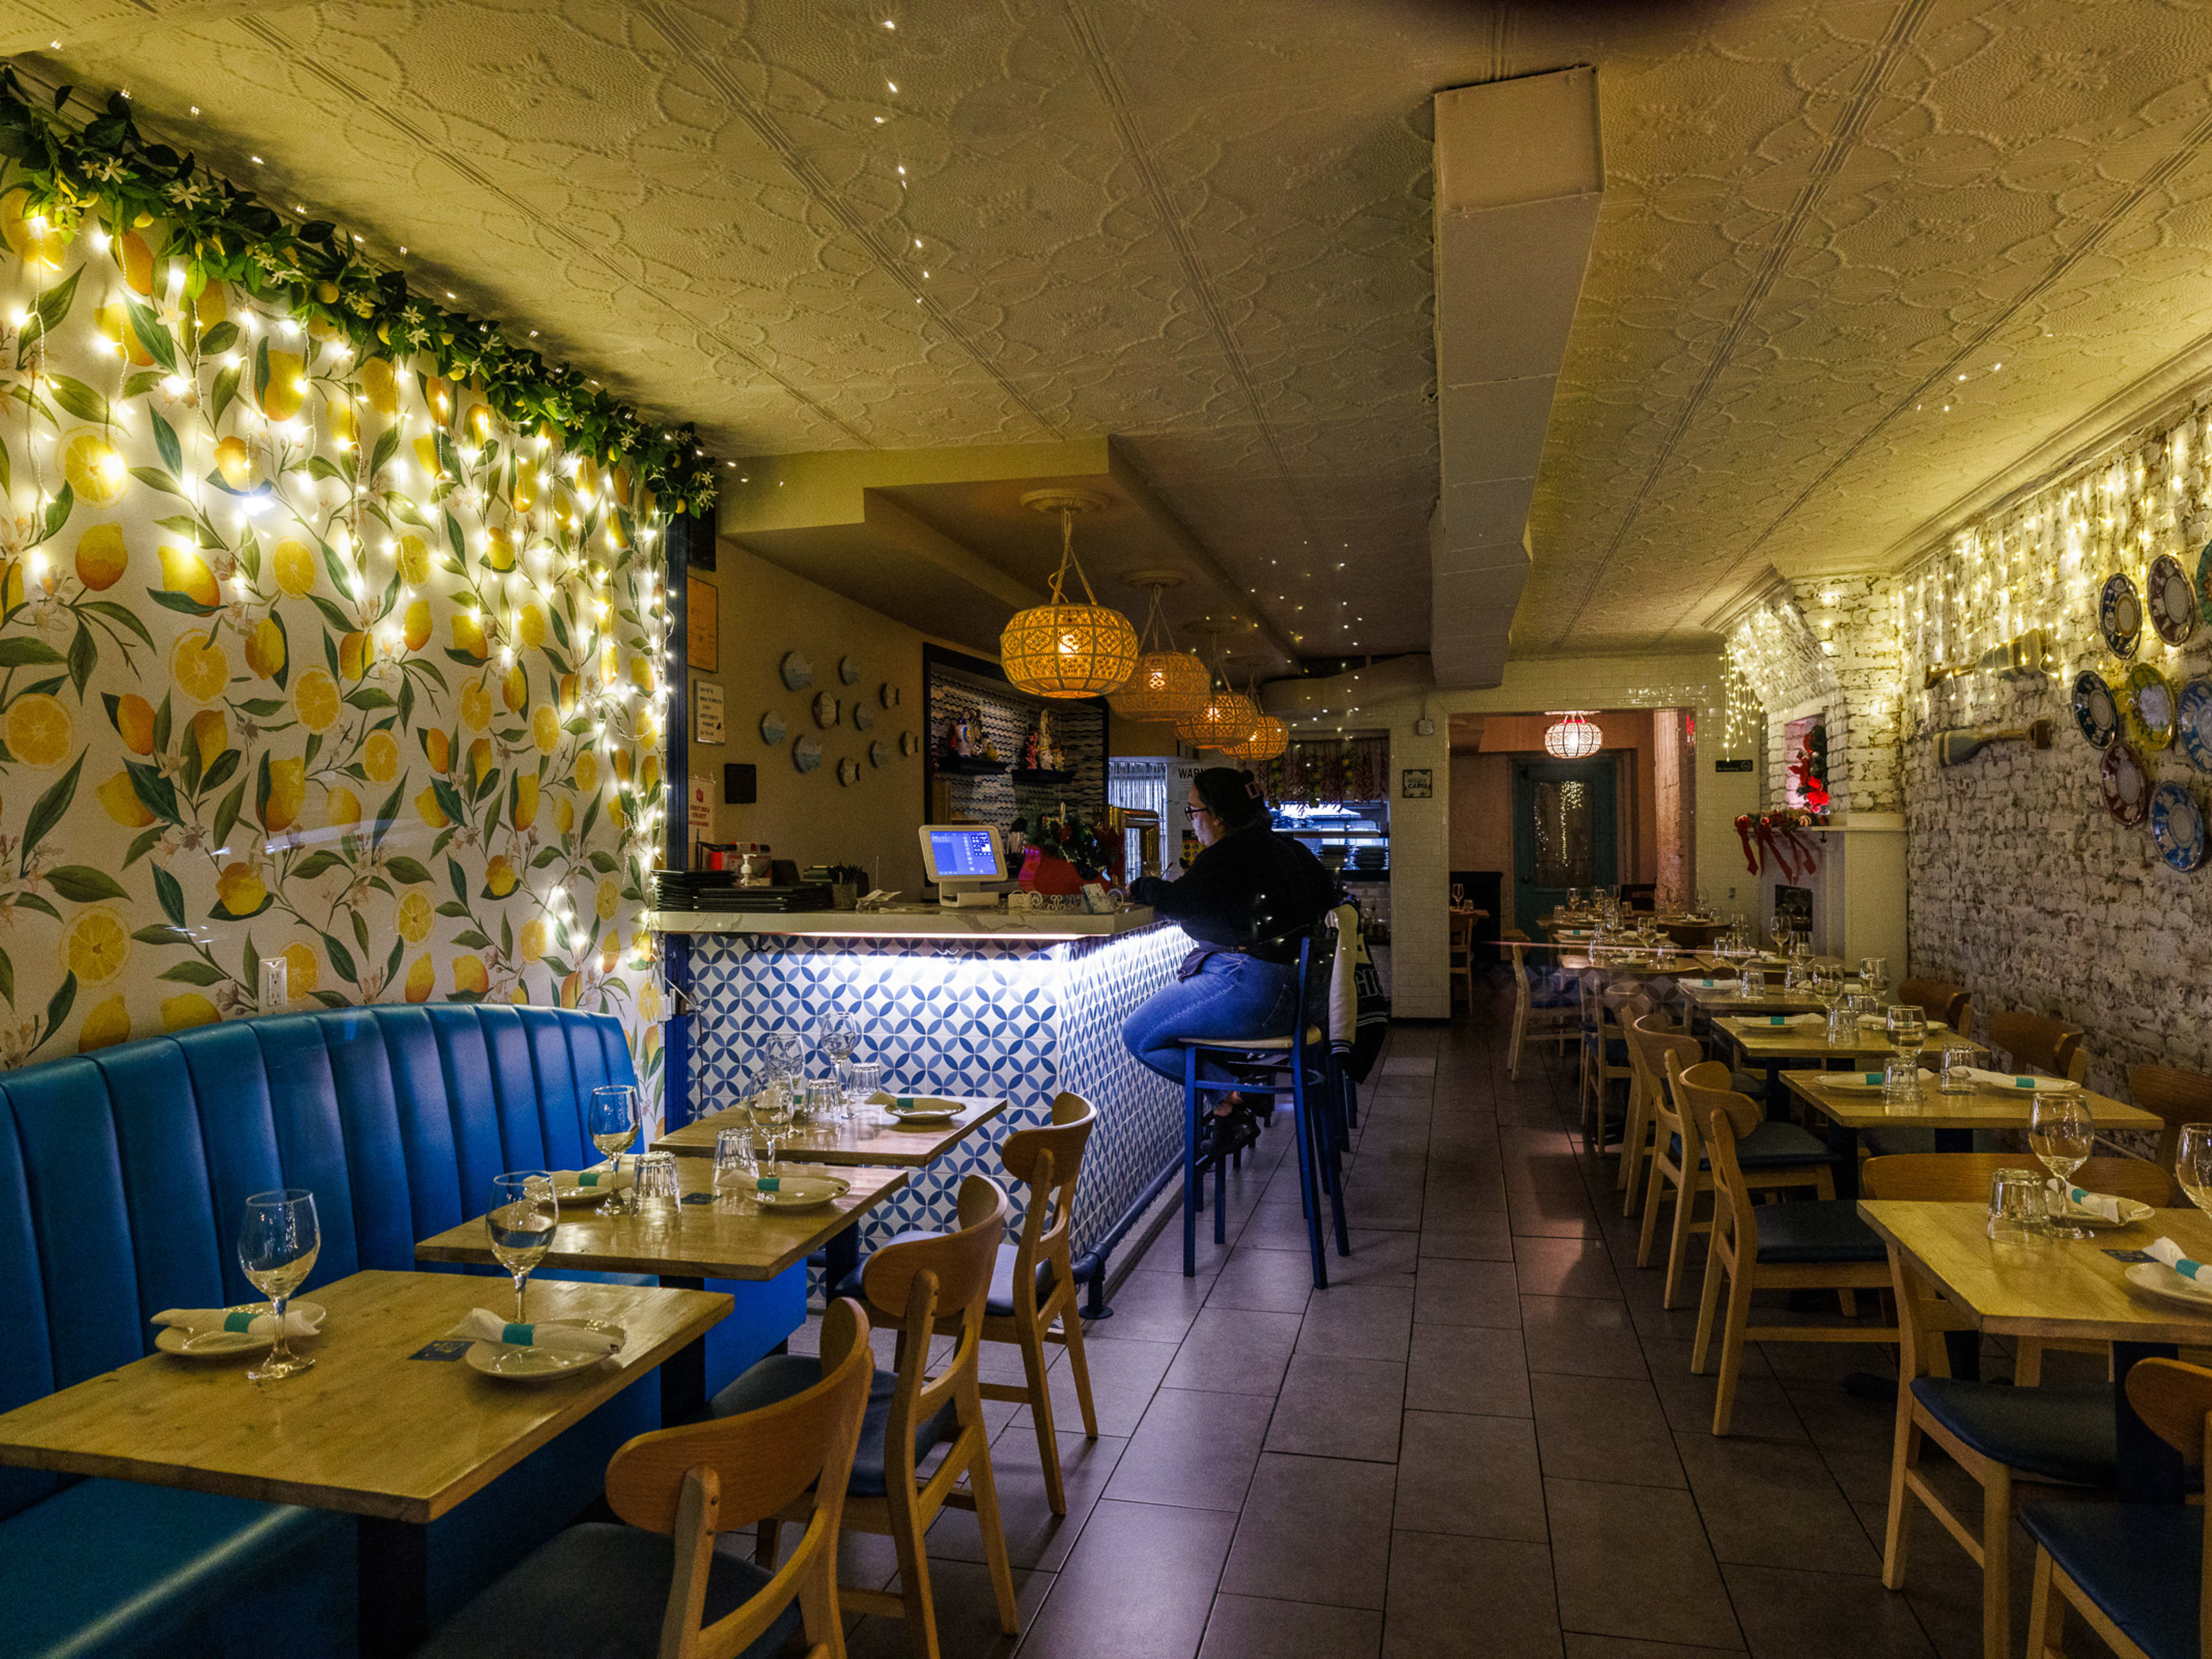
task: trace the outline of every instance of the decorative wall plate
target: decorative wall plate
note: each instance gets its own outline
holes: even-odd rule
[[[2197,627],[2199,611],[2192,584],[2179,561],[2170,555],[2161,555],[2154,560],[2147,574],[2146,601],[2152,626],[2160,639],[2171,645],[2181,645],[2190,639]]]
[[[850,757],[842,757],[836,763],[836,775],[841,785],[849,787],[860,779],[860,769],[859,763]]]
[[[2150,780],[2135,750],[2124,739],[2113,741],[2105,750],[2100,770],[2100,782],[2106,810],[2119,823],[2131,826],[2141,824],[2147,812],[2151,788]]]
[[[2207,582],[2212,582],[2212,542],[2209,542],[2200,554],[2197,569],[2197,590],[2201,604],[2212,604],[2212,588],[2208,588]]]
[[[2159,785],[2153,793],[2150,810],[2150,830],[2162,860],[2179,871],[2193,871],[2203,863],[2206,854],[2206,823],[2203,811],[2185,785],[2170,781]]]
[[[2184,684],[2177,700],[2176,734],[2179,745],[2192,766],[2201,772],[2212,773],[2212,682],[2200,677]]]
[[[905,756],[910,757],[919,753],[920,742],[916,734],[909,731],[902,732],[899,740],[901,752]]]
[[[895,684],[885,682],[880,689],[880,700],[884,708],[887,709],[894,709],[900,706],[902,694]]]
[[[849,655],[841,659],[836,668],[841,683],[848,685],[855,684],[860,677],[860,668]]]
[[[2138,748],[2148,750],[2167,748],[2174,738],[2176,700],[2172,686],[2160,670],[2148,662],[2139,662],[2130,669],[2126,679],[2127,696],[2126,710],[2130,739]]]
[[[762,714],[759,724],[760,734],[765,744],[774,745],[781,743],[787,734],[787,727],[783,718],[778,711],[770,710]]]
[[[819,742],[811,735],[801,735],[793,744],[793,759],[797,770],[802,774],[810,773],[819,766],[823,758],[823,752]]]
[[[855,700],[851,710],[851,720],[855,728],[861,731],[872,729],[874,720],[874,712],[863,702]]]
[[[2119,731],[2120,719],[2118,702],[2105,678],[2093,671],[2084,671],[2075,678],[2072,695],[2072,713],[2084,737],[2094,747],[2106,748]]]
[[[2105,582],[2100,597],[2099,625],[2109,649],[2123,659],[2133,658],[2140,641],[2142,621],[2142,605],[2134,582],[2124,573],[2116,573]]]
[[[889,763],[892,755],[890,745],[882,740],[876,740],[870,744],[869,756],[872,765],[880,769]]]
[[[826,728],[840,724],[842,708],[842,700],[830,692],[824,691],[818,694],[812,705],[813,716],[820,727]]]
[[[787,688],[795,691],[811,686],[813,678],[812,665],[801,653],[795,650],[785,653],[779,665],[779,673]]]

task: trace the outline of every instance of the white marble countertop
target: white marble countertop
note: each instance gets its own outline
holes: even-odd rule
[[[654,911],[645,915],[644,926],[670,933],[761,934],[820,938],[897,938],[986,937],[1016,942],[1063,940],[1123,935],[1158,925],[1152,909],[1143,906],[1099,915],[1060,910],[960,908],[932,905],[893,908],[879,911],[829,911],[777,913]]]

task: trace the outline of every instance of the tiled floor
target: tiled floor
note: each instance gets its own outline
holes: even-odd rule
[[[1028,1415],[1003,1406],[994,1452],[1027,1631],[1018,1643],[997,1632],[973,1517],[949,1511],[930,1537],[947,1659],[1018,1651],[1025,1659],[1681,1659],[1725,1650],[1771,1656],[1978,1654],[1978,1577],[1923,1512],[1907,1591],[1886,1592],[1877,1576],[1893,1407],[1844,1392],[1844,1372],[1893,1370],[1887,1351],[1862,1345],[1777,1345],[1748,1358],[1729,1439],[1709,1435],[1713,1382],[1687,1372],[1697,1284],[1680,1311],[1662,1311],[1658,1270],[1638,1271],[1607,1161],[1577,1157],[1571,1060],[1544,1052],[1506,1080],[1503,1017],[1487,993],[1480,1017],[1443,1028],[1398,1027],[1368,1091],[1348,1188],[1355,1249],[1321,1293],[1310,1289],[1294,1169],[1278,1132],[1231,1188],[1228,1246],[1203,1245],[1196,1279],[1181,1277],[1179,1231],[1170,1224],[1088,1334],[1102,1436],[1083,1438],[1061,1358],[1055,1392],[1072,1512],[1056,1522],[1047,1511]],[[867,1659],[907,1652],[902,1626],[855,1620],[851,1650]],[[848,1571],[894,1579],[881,1540],[848,1540]]]

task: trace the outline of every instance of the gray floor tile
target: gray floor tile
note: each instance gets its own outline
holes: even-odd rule
[[[1620,1298],[1622,1295],[1605,1241],[1597,1237],[1522,1237],[1514,1240],[1514,1255],[1521,1291],[1528,1295]]]
[[[1679,1432],[1710,1432],[1718,1384],[1717,1358],[1709,1355],[1705,1375],[1695,1376],[1688,1370],[1693,1344],[1687,1340],[1657,1341],[1646,1335],[1643,1344],[1651,1375],[1671,1426]],[[1762,1354],[1748,1347],[1738,1380],[1731,1420],[1731,1436],[1804,1442],[1809,1439],[1796,1408],[1780,1382],[1772,1377]]]
[[[1055,1572],[1062,1564],[1091,1509],[1103,1492],[1127,1443],[1120,1438],[1086,1439],[1079,1431],[1056,1436],[1068,1512],[1064,1517],[1052,1514],[1047,1497],[1039,1450],[1032,1431],[1025,1424],[993,1443],[992,1462],[1009,1559],[1017,1567]],[[987,1559],[975,1515],[964,1510],[945,1509],[927,1534],[931,1553],[976,1562]]]
[[[1405,1391],[1406,1366],[1393,1361],[1337,1358],[1300,1352],[1293,1356],[1265,1442],[1268,1451],[1389,1462],[1399,1456],[1401,1403]]]
[[[1096,1342],[1089,1340],[1086,1328],[1085,1355],[1095,1413],[1101,1435],[1125,1438],[1133,1434],[1160,1381],[1175,1358],[1177,1344],[1135,1341]],[[1052,1361],[1049,1380],[1056,1429],[1063,1431],[1082,1428],[1079,1404],[1064,1349],[1054,1344],[1047,1351]],[[1026,1406],[1018,1407],[1009,1424],[1027,1433],[1030,1413]]]
[[[1562,1627],[1585,1632],[1721,1647],[1738,1645],[1738,1631],[1697,1510],[1688,1492],[1642,1486],[1547,1480],[1546,1483]]]
[[[1512,1237],[1508,1218],[1502,1207],[1493,1211],[1471,1213],[1447,1221],[1426,1212],[1419,1241],[1419,1255],[1425,1257],[1510,1261],[1512,1258]]]
[[[1316,1457],[1285,1456],[1270,1452],[1262,1455],[1246,1499],[1220,1586],[1223,1592],[1249,1595],[1296,1588],[1300,1599],[1333,1605],[1381,1609],[1385,1602],[1395,1470],[1387,1465]]]
[[[1415,1324],[1408,1358],[1407,1408],[1523,1417],[1530,1415],[1529,1382],[1521,1330],[1515,1328]]]
[[[1310,1264],[1304,1252],[1243,1245],[1231,1255],[1216,1279],[1206,1304],[1208,1308],[1231,1308],[1302,1315],[1313,1291]],[[1332,1257],[1331,1268],[1333,1283],[1336,1264]]]
[[[1569,1632],[1565,1638],[1565,1659],[1717,1659],[1720,1655],[1740,1653],[1741,1650],[1706,1648]]]
[[[1686,1485],[1672,1434],[1652,1384],[1643,1379],[1540,1373],[1530,1379],[1537,1441],[1547,1477],[1680,1488]]]
[[[1370,1285],[1340,1285],[1334,1282],[1328,1289],[1314,1293],[1306,1308],[1297,1342],[1297,1352],[1344,1358],[1384,1359],[1402,1362],[1407,1356],[1415,1295],[1413,1288]]]
[[[1534,1188],[1508,1185],[1507,1212],[1513,1232],[1519,1236],[1547,1236],[1555,1237],[1601,1236],[1601,1229],[1596,1212],[1581,1185]]]
[[[1443,1413],[1407,1412],[1402,1430],[1395,1525],[1401,1530],[1540,1541],[1548,1541],[1542,1482],[1533,1425],[1526,1419]]]
[[[1022,1644],[1023,1659],[1189,1659],[1196,1652],[1236,1525],[1233,1514],[1108,1501],[1097,1505]]]
[[[1419,1255],[1420,1234],[1351,1227],[1348,1231],[1352,1250],[1350,1256],[1338,1256],[1332,1245],[1328,1261],[1331,1288],[1342,1285],[1370,1285],[1411,1287]]]
[[[1717,1559],[1722,1562],[1837,1573],[1879,1575],[1881,1555],[1869,1542],[1847,1498],[1819,1454],[1809,1443],[1757,1440],[1734,1435],[1723,1439],[1696,1431],[1677,1436],[1680,1455]]]
[[[973,1563],[940,1559],[933,1551],[929,1565],[931,1591],[940,1649],[945,1659],[1002,1659],[1012,1654],[1022,1638],[1004,1634],[987,1567]],[[846,1638],[848,1659],[910,1659],[912,1648],[904,1620],[868,1614],[854,1620]],[[1056,1581],[1054,1574],[1016,1569],[1012,1574],[1019,1622],[1025,1630],[1034,1620]]]
[[[1129,1274],[1110,1297],[1111,1318],[1085,1322],[1085,1335],[1096,1341],[1179,1342],[1188,1332],[1212,1286],[1210,1273],[1186,1279],[1177,1272],[1137,1271]]]
[[[1733,1565],[1724,1569],[1728,1591],[1755,1659],[1923,1659],[1936,1652],[1905,1596],[1884,1590],[1878,1579],[1845,1574]]]
[[[1561,1659],[1562,1646],[1547,1547],[1539,1543],[1398,1531],[1393,1534],[1383,1648],[1384,1659]]]
[[[1165,1388],[1273,1395],[1279,1390],[1285,1367],[1298,1338],[1301,1322],[1298,1315],[1208,1306],[1198,1314],[1163,1382]]]
[[[1381,1647],[1382,1615],[1375,1610],[1244,1595],[1220,1595],[1215,1600],[1197,1659],[1376,1659]]]
[[[1521,1323],[1520,1300],[1516,1276],[1510,1262],[1423,1258],[1419,1265],[1413,1316],[1417,1323],[1513,1328]]]
[[[1270,1397],[1164,1389],[1158,1393],[1116,1466],[1106,1497],[1119,1501],[1234,1511],[1241,1504],[1261,1445],[1274,1402]]]
[[[1592,1376],[1641,1378],[1647,1374],[1641,1346],[1624,1304],[1586,1298],[1523,1297],[1521,1301],[1525,1348],[1530,1370]]]

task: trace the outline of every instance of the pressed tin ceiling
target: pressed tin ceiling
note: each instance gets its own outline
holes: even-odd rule
[[[1516,656],[1692,648],[1766,569],[1891,560],[2008,463],[2206,347],[2212,282],[2212,10],[2152,0],[1485,6],[1438,0],[902,0],[893,5],[408,0],[283,7],[125,0],[0,0],[0,43],[43,75],[131,89],[147,120],[278,201],[338,218],[416,270],[655,410],[693,419],[725,456],[1030,442],[1109,434],[1272,625],[1313,655],[1427,645],[1427,521],[1437,489],[1428,100],[1437,88],[1590,63],[1598,68],[1607,187],[1530,511],[1534,563],[1511,637]]]

